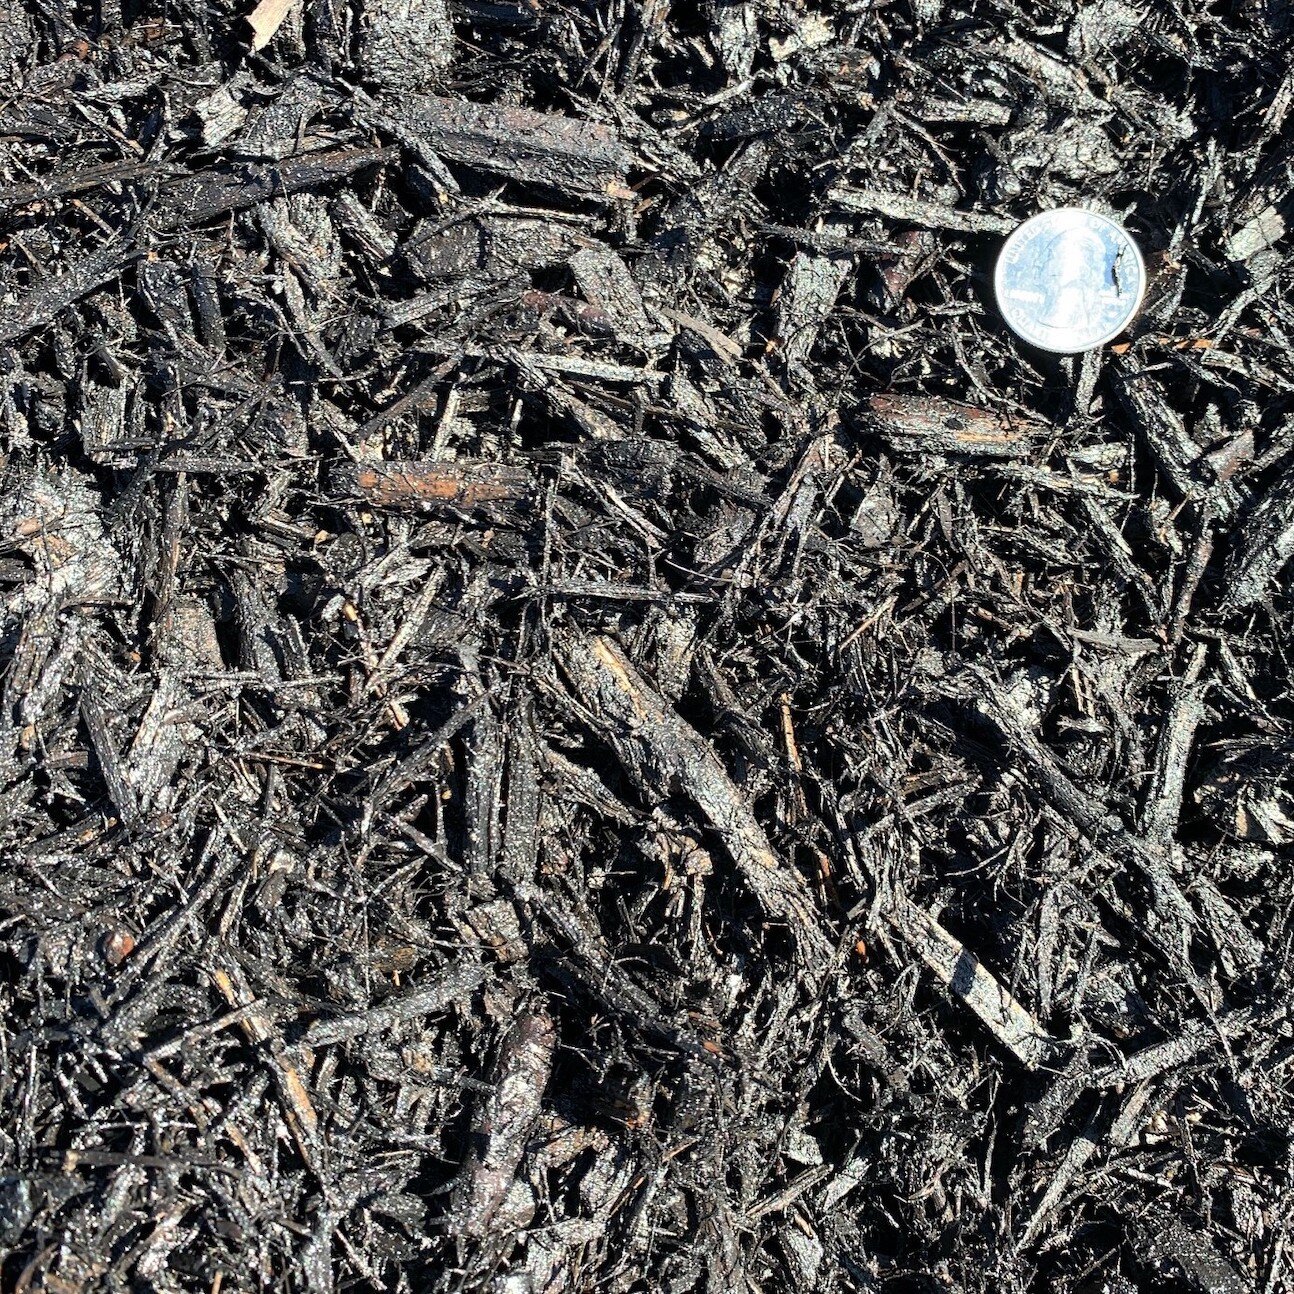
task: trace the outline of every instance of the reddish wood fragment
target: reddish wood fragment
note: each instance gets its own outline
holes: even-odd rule
[[[486,461],[459,460],[442,462],[407,461],[367,464],[345,464],[335,470],[333,476],[334,486],[342,493],[359,497],[372,506],[399,509],[428,507],[437,505],[470,508],[498,502],[519,502],[532,495],[535,483],[530,474],[522,468]]]
[[[876,394],[868,402],[869,410],[884,436],[898,449],[990,458],[1031,458],[1047,429],[1043,424],[1018,418],[1009,418],[985,409],[940,397]]]
[[[115,928],[105,933],[102,942],[102,954],[107,965],[114,969],[120,966],[132,952],[135,946],[134,937],[126,930]]]

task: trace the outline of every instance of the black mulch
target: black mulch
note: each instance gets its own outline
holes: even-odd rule
[[[0,1284],[4,1291],[924,1292],[1289,1291],[1294,1285],[1294,700],[1294,601],[1294,314],[1294,12],[1287,0],[356,0],[21,1],[0,8]],[[1059,360],[1016,343],[994,312],[990,271],[1004,232],[1042,208],[1071,202],[1115,214],[1143,243],[1152,284],[1134,331],[1099,353]]]

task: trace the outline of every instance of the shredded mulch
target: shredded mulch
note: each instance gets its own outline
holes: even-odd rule
[[[1294,706],[1290,685],[1294,616],[1294,314],[1294,11],[1282,0],[822,0],[559,0],[51,1],[0,10],[0,1285],[14,1291],[918,1292],[1287,1291],[1294,1287]],[[991,266],[1004,233],[1042,208],[1084,203],[1122,220],[1144,247],[1151,290],[1133,331],[1098,353],[1052,358],[1015,340],[993,308]]]

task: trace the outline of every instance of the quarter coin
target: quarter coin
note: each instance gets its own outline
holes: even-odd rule
[[[1146,272],[1141,252],[1128,232],[1112,220],[1086,209],[1070,207],[1046,211],[1024,222],[1008,236],[998,256],[994,279],[995,297],[1004,320],[1015,333],[1034,346],[1054,353],[1073,354],[1099,347],[1120,334],[1139,310],[1145,292]]]

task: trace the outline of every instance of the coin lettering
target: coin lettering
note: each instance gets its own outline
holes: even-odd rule
[[[1000,310],[1007,325],[1024,340],[1040,348],[1057,353],[1077,353],[1103,345],[1124,330],[1139,309],[1145,290],[1145,268],[1139,249],[1127,231],[1110,219],[1081,208],[1059,208],[1031,218],[1012,232],[1001,249],[995,271],[995,291]]]

